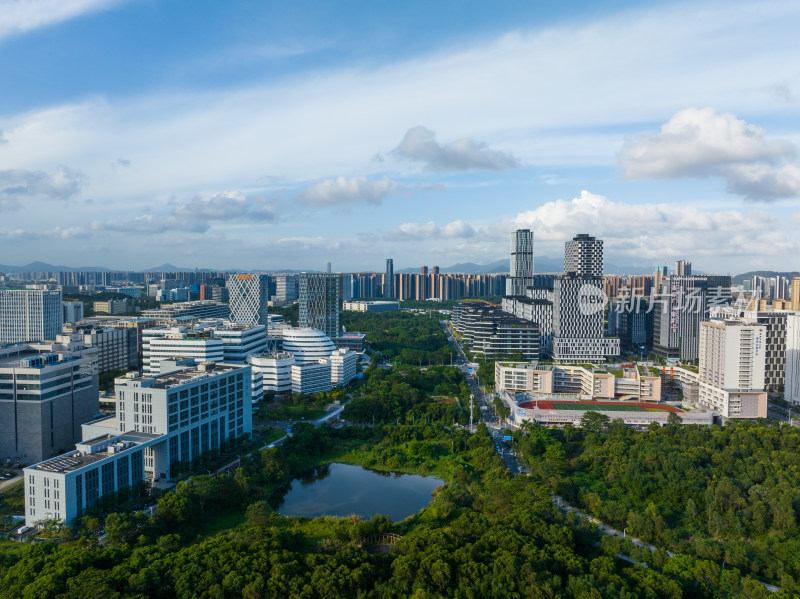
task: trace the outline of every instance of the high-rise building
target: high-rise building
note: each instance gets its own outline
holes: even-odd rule
[[[691,262],[683,260],[678,260],[675,267],[676,275],[681,276],[691,276],[692,272],[692,266]]]
[[[794,276],[791,282],[791,310],[796,312],[800,311],[800,276]]]
[[[276,281],[276,300],[282,302],[292,302],[298,299],[298,279],[297,275],[279,275],[275,277]]]
[[[392,257],[386,260],[386,271],[384,279],[383,294],[385,298],[395,298],[394,280],[393,261]]]
[[[0,289],[0,345],[15,343],[48,340],[54,340],[61,332],[63,324],[63,299],[61,290],[12,290]]]
[[[796,405],[800,404],[800,313],[787,313],[786,325],[785,386],[785,400]]]
[[[657,266],[654,272],[654,277],[653,286],[656,291],[660,291],[661,289],[663,279],[668,276],[668,269],[666,265],[662,266]]]
[[[765,361],[766,327],[735,320],[715,320],[700,323],[699,380],[699,402],[728,418],[765,418],[767,414],[767,394],[764,390],[765,380]]]
[[[342,274],[301,273],[299,280],[299,326],[315,328],[323,332],[332,339],[339,337],[341,333],[342,287]]]
[[[506,295],[513,296],[524,296],[526,288],[533,285],[534,267],[534,233],[528,229],[520,229],[511,234],[510,247],[510,262],[509,277],[506,281]]]
[[[587,362],[604,361],[609,357],[619,355],[620,339],[605,337],[603,323],[605,304],[603,290],[603,242],[585,234],[580,234],[565,244],[565,275],[553,277],[551,282],[540,281],[525,290],[526,297],[508,297],[503,299],[503,310],[533,321],[540,325],[542,352],[558,362]]]
[[[0,460],[18,460],[24,463],[34,463],[63,452],[81,439],[81,424],[91,419],[99,410],[97,349],[87,349],[80,343],[59,344],[55,342],[14,345],[0,350],[0,426]]]
[[[228,279],[227,284],[229,291],[230,319],[238,324],[250,326],[268,324],[269,280],[269,276],[265,274],[235,274]]]
[[[603,271],[603,242],[587,234],[578,234],[572,240],[565,243],[565,262],[564,273],[573,273],[578,276],[583,276],[602,277]]]
[[[332,264],[329,260],[326,264],[326,274],[331,274],[332,270]]]
[[[700,323],[708,320],[710,307],[722,307],[730,304],[731,276],[720,276],[704,275],[684,276],[672,275],[663,279],[659,299],[660,306],[654,306],[654,319],[653,348],[655,353],[661,357],[685,360],[697,360],[699,355]]]

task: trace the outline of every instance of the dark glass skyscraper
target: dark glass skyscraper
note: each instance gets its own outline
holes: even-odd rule
[[[387,298],[392,298],[396,297],[394,287],[393,259],[389,257],[386,261],[386,271],[384,281],[383,297]]]

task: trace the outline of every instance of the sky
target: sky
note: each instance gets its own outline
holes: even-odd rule
[[[563,243],[580,232],[604,239],[606,262],[645,267],[689,259],[698,271],[738,274],[750,270],[800,270],[800,43],[800,2],[782,2],[575,2],[561,3],[444,1],[375,2],[156,0],[0,0],[0,264],[21,265],[37,260],[59,265],[143,269],[169,263],[185,268],[322,270],[328,260],[336,271],[383,271],[386,258],[393,257],[395,269],[471,262],[486,264],[508,257],[510,232],[520,227],[534,230],[536,255],[563,257]]]

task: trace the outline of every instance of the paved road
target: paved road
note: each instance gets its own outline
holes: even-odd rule
[[[23,479],[23,475],[21,474],[17,476],[12,478],[5,481],[0,482],[0,491],[15,484]]]
[[[337,409],[332,410],[320,418],[309,422],[318,427],[331,419],[338,416],[342,412],[346,405],[350,401],[349,399],[336,408]],[[259,451],[263,450],[267,448],[275,447],[282,444],[289,436],[288,433],[282,437],[260,448]],[[302,421],[293,422],[289,421],[283,424],[282,428],[290,427]]]

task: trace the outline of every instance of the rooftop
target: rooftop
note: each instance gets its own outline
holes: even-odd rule
[[[180,370],[158,375],[154,375],[137,377],[124,381],[117,380],[117,384],[122,387],[129,385],[132,387],[146,387],[160,389],[167,389],[172,387],[231,372],[245,367],[241,365],[218,364],[211,362]]]
[[[118,453],[131,450],[144,445],[149,445],[163,436],[163,435],[137,432],[128,432],[116,436],[104,435],[77,445],[75,450],[31,466],[30,469],[59,473],[67,473],[98,462]]]

